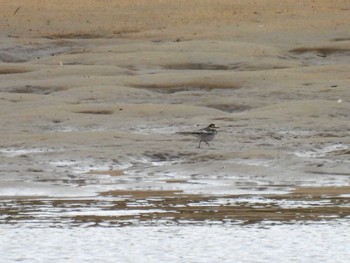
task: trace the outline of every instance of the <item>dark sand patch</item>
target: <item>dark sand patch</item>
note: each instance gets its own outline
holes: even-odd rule
[[[350,54],[350,48],[329,47],[300,47],[302,48],[298,48],[290,50],[290,52],[297,55],[301,55],[307,53],[313,53],[317,55],[318,56],[325,57],[331,55],[337,54],[348,55]]]
[[[17,93],[34,94],[38,94],[47,95],[56,92],[64,91],[68,89],[65,87],[51,87],[37,86],[27,85],[23,87],[21,87],[5,88],[3,91],[11,93]]]
[[[68,33],[64,34],[54,34],[44,35],[43,38],[52,39],[91,39],[104,38],[104,36],[100,34],[86,33]]]
[[[285,66],[271,63],[262,64],[256,63],[245,63],[223,64],[201,63],[185,63],[181,64],[170,64],[162,66],[166,69],[175,70],[207,70],[214,71],[212,70],[225,71],[256,71],[267,70],[282,69],[289,68],[289,66]]]
[[[164,152],[152,152],[148,151],[144,153],[144,155],[145,157],[151,159],[152,162],[162,162],[179,160],[183,158],[185,158],[191,156],[191,154],[187,153],[182,153]]]
[[[133,29],[127,29],[115,30],[111,32],[113,34],[104,34],[80,32],[73,32],[58,34],[60,33],[54,34],[50,34],[41,36],[44,38],[51,39],[108,39],[118,36],[116,37],[121,37],[125,35],[136,33],[138,33],[142,31],[143,30],[135,28]]]
[[[238,69],[240,64],[225,65],[206,63],[186,63],[182,64],[172,64],[164,65],[164,68],[174,70],[234,70]]]
[[[209,83],[193,82],[188,82],[190,83],[170,84],[152,84],[138,85],[134,85],[131,87],[153,91],[160,93],[168,93],[170,94],[178,92],[189,91],[211,91],[217,89],[237,89],[242,88],[241,84],[235,83],[213,83],[207,82]]]
[[[335,38],[331,39],[331,41],[338,42],[346,41],[350,41],[350,37],[338,37],[340,38]]]
[[[206,105],[206,107],[213,108],[230,113],[237,112],[241,112],[246,111],[251,109],[253,107],[247,106],[249,105],[237,104],[208,104],[210,105]]]
[[[112,110],[99,110],[95,109],[97,110],[87,110],[77,111],[74,113],[88,114],[103,115],[110,115],[114,113],[114,111]]]
[[[31,70],[26,69],[22,68],[15,68],[7,67],[3,67],[1,68],[0,69],[0,74],[5,74],[3,75],[10,74],[17,74],[30,72]]]

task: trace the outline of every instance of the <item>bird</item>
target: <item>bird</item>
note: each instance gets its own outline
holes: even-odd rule
[[[198,148],[200,148],[202,142],[206,143],[209,147],[209,145],[208,141],[210,141],[214,139],[217,133],[217,130],[215,129],[220,128],[214,124],[210,124],[210,125],[197,131],[191,132],[178,132],[178,134],[187,135],[192,135],[198,138],[199,139],[199,143]]]

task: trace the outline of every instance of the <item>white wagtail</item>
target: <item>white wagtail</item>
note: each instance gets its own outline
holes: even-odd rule
[[[201,144],[201,142],[204,142],[209,146],[208,140],[209,141],[213,140],[217,133],[217,130],[215,129],[220,128],[214,125],[216,124],[211,124],[207,127],[194,132],[178,132],[178,134],[187,135],[191,135],[195,136],[199,139],[199,143],[198,148],[200,148]]]

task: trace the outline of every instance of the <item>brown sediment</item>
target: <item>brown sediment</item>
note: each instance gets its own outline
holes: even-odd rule
[[[147,206],[140,205],[135,209],[142,210],[138,216],[130,215],[102,217],[98,216],[79,216],[74,219],[83,222],[100,222],[104,221],[113,222],[122,222],[125,220],[135,220],[146,223],[155,223],[162,220],[172,221],[176,223],[183,221],[194,222],[199,222],[232,221],[230,222],[240,221],[245,224],[250,223],[258,223],[264,221],[286,222],[295,221],[309,221],[328,220],[336,218],[344,218],[350,216],[350,208],[345,206],[350,202],[349,198],[335,198],[329,199],[330,204],[315,206],[287,208],[281,207],[273,203],[265,204],[258,203],[240,202],[238,197],[237,203],[224,205],[207,204],[201,205],[201,202],[209,202],[216,198],[230,198],[230,196],[212,197],[197,195],[186,195],[178,194],[170,196],[172,193],[168,191],[162,192],[153,192],[147,193],[142,191],[138,193],[132,190],[128,195],[127,190],[126,193],[120,193],[121,197],[130,195],[132,200],[136,202],[142,200],[147,201]],[[316,198],[309,198],[305,199],[295,198],[285,196],[286,200],[305,201],[319,201],[322,199]],[[133,208],[119,204],[112,209],[123,208],[132,211]],[[160,209],[160,211],[155,213],[147,211],[150,207],[153,209]],[[276,200],[280,200],[277,196]]]
[[[212,195],[186,194],[181,191],[161,190],[114,190],[101,193],[102,197],[118,197],[115,201],[108,201],[108,206],[98,207],[100,200],[90,199],[82,200],[76,199],[56,200],[48,201],[21,199],[16,200],[16,208],[2,208],[1,212],[8,221],[34,220],[36,216],[30,216],[30,212],[39,210],[51,203],[51,207],[66,209],[73,208],[77,211],[83,211],[85,206],[94,207],[103,211],[123,211],[123,215],[73,215],[68,217],[63,215],[61,219],[70,220],[75,224],[88,223],[106,223],[124,225],[139,223],[152,224],[160,224],[164,221],[177,223],[188,222],[184,224],[219,222],[238,222],[242,224],[258,223],[263,221],[276,222],[312,221],[339,219],[350,216],[350,198],[341,195],[348,192],[349,187],[320,187],[315,189],[305,188],[299,188],[289,194],[264,196],[270,202],[249,201],[250,195]],[[20,206],[26,207],[28,215]],[[136,215],[132,213],[135,209],[139,212]],[[282,201],[287,202],[285,206]],[[287,204],[292,204],[298,202],[291,206]],[[226,200],[221,202],[217,200]]]
[[[26,69],[22,68],[17,68],[5,67],[1,67],[0,70],[0,74],[17,74],[30,72],[31,70]]]
[[[103,171],[97,170],[99,171],[90,171],[85,174],[98,175],[102,175],[119,176],[124,175],[124,171],[122,170],[107,170]]]
[[[315,197],[330,196],[336,196],[343,195],[345,194],[350,195],[350,186],[335,186],[333,187],[301,187],[294,190],[293,190],[292,194],[297,195],[307,195],[317,198]]]
[[[164,210],[164,212],[160,212],[148,214],[142,214],[139,220],[150,220],[158,220],[169,217],[171,221],[187,220],[192,221],[220,221],[224,220],[243,221],[247,223],[255,223],[263,221],[281,221],[286,222],[294,220],[308,221],[309,220],[320,220],[332,218],[342,218],[350,215],[350,208],[345,206],[350,202],[350,197],[339,197],[344,193],[349,193],[349,187],[330,188],[326,187],[320,187],[316,189],[304,188],[295,190],[291,194],[281,195],[270,195],[271,202],[264,204],[265,203],[240,201],[240,198],[246,198],[247,196],[232,195],[216,196],[199,195],[185,194],[178,191],[112,191],[104,193],[102,195],[125,196],[129,196],[133,201],[142,200],[147,201],[150,207]],[[304,201],[323,201],[328,200],[329,204],[290,208],[276,205],[273,200]],[[227,204],[215,205],[215,199],[219,198],[237,200],[232,204]],[[138,209],[145,209],[146,207],[139,206]],[[152,198],[157,198],[155,202]],[[134,218],[126,216],[129,219]],[[322,196],[329,195],[326,197]]]

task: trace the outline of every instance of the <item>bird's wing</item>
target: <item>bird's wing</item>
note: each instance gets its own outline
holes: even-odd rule
[[[196,132],[193,133],[197,134],[201,134],[206,133],[204,134],[212,133],[212,131],[205,128],[203,129],[201,129]]]

